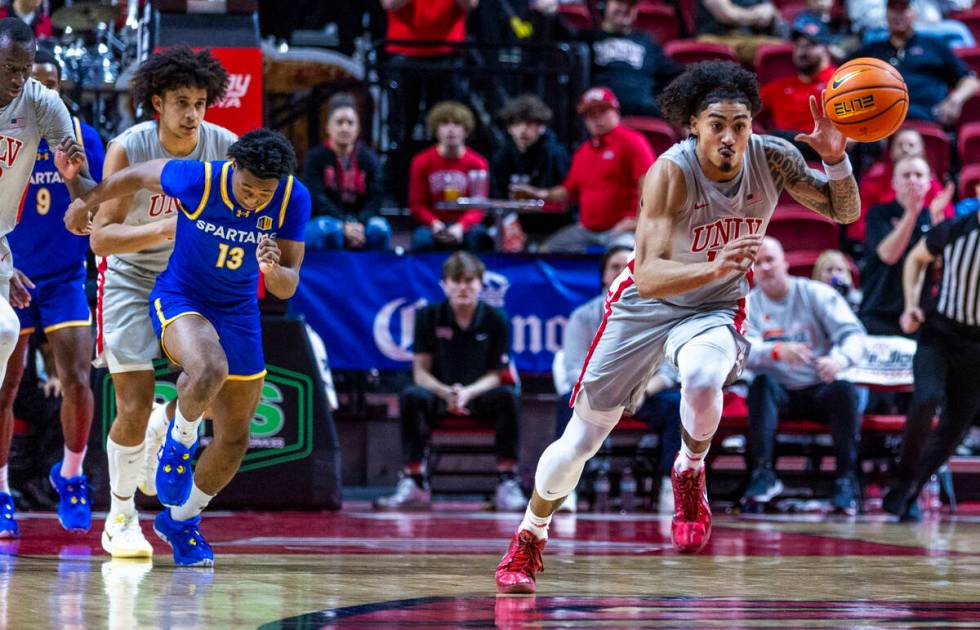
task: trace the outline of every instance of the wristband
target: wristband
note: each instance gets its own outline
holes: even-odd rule
[[[844,159],[839,163],[832,165],[822,162],[824,169],[830,180],[840,180],[848,178],[852,175],[852,166],[848,155],[845,154]]]

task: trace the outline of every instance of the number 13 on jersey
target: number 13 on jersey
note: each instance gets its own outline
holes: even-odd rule
[[[235,270],[242,266],[244,255],[244,249],[240,247],[236,247],[230,248],[226,243],[219,243],[219,253],[216,265],[217,268],[226,268],[231,270]]]

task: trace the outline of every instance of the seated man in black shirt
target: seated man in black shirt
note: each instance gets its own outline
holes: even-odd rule
[[[585,35],[591,40],[592,58],[592,84],[609,86],[619,100],[621,115],[640,115],[657,117],[661,115],[656,99],[662,89],[683,71],[682,67],[665,55],[661,46],[646,33],[634,29],[638,11],[638,0],[608,0],[604,8],[600,28]]]
[[[940,38],[915,33],[915,12],[908,0],[888,0],[886,14],[889,36],[886,40],[869,44],[857,50],[851,57],[874,57],[890,63],[902,74],[909,91],[909,103],[908,118],[933,122],[949,127],[953,127],[959,118],[963,105],[980,87],[980,83],[963,61],[956,57],[949,45]]]
[[[416,314],[413,355],[413,384],[399,395],[405,467],[394,494],[377,500],[374,506],[379,509],[425,509],[431,505],[431,491],[428,484],[425,457],[433,424],[446,415],[473,416],[495,421],[497,429],[496,446],[500,479],[495,496],[497,510],[523,510],[527,502],[517,480],[519,399],[514,387],[503,383],[502,374],[509,370],[509,344],[507,320],[503,313],[479,300],[485,268],[481,260],[466,252],[456,252],[444,263],[441,285],[447,297],[446,301],[424,307]]]
[[[924,233],[944,219],[945,207],[949,201],[950,189],[940,193],[925,209],[924,200],[930,186],[930,169],[925,160],[917,155],[900,159],[894,166],[892,183],[896,196],[895,202],[874,206],[868,211],[865,255],[861,264],[863,297],[858,316],[871,335],[902,335],[898,320],[904,309],[902,286],[902,267],[908,253]],[[923,299],[930,299],[932,291],[924,288]]]
[[[529,185],[542,188],[550,188],[563,182],[569,169],[570,159],[567,151],[547,127],[552,117],[552,111],[538,96],[525,94],[508,101],[498,113],[498,118],[506,127],[508,137],[506,143],[493,154],[491,161],[491,196],[497,199],[510,198],[510,186],[518,184]]]

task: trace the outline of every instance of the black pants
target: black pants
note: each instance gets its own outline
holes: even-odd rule
[[[896,469],[896,475],[900,483],[913,486],[918,475],[917,467],[930,432],[933,419],[945,399],[948,363],[943,356],[939,344],[924,342],[920,338],[913,361],[914,390],[907,414],[903,437],[902,453]],[[934,333],[923,331],[922,337],[930,336]]]
[[[413,385],[403,390],[399,397],[404,457],[407,465],[419,464],[424,461],[433,423],[448,414],[445,401],[426,389]],[[467,406],[473,417],[496,421],[496,436],[495,445],[498,461],[517,462],[519,434],[518,426],[519,408],[519,399],[513,387],[501,386],[490,390],[472,400]]]
[[[755,467],[772,466],[778,419],[781,415],[790,418],[803,418],[829,422],[834,443],[838,476],[851,475],[856,471],[858,441],[860,420],[856,390],[852,383],[840,380],[797,390],[789,390],[767,375],[757,375],[750,386],[748,400],[750,449]]]
[[[932,371],[927,381],[927,386],[944,391],[944,398],[933,395],[932,401],[928,399],[929,392],[923,392],[922,397],[925,401],[915,419],[910,415],[906,429],[906,446],[903,453],[903,468],[911,471],[901,483],[914,496],[938,468],[948,460],[971,427],[980,418],[980,390],[977,386],[977,375],[980,371],[980,333],[965,330],[942,316],[934,315],[924,325],[919,339],[915,361],[917,380],[920,369]],[[943,408],[937,428],[930,433],[919,451],[913,441],[922,444],[922,436],[927,432],[935,407],[929,412],[929,405],[941,399]],[[909,435],[909,431],[918,431],[917,435]],[[920,385],[916,380],[917,398]]]

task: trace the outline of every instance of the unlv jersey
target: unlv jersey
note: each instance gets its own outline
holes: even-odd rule
[[[238,138],[232,132],[222,127],[203,121],[199,128],[198,144],[190,154],[183,156],[171,155],[160,143],[157,121],[146,121],[127,129],[109,143],[118,143],[125,152],[130,165],[158,159],[176,159],[198,161],[224,160],[227,150]],[[141,190],[135,194],[125,223],[129,225],[142,225],[177,216],[178,201],[161,193],[152,193],[146,190]],[[132,265],[157,275],[165,269],[173,248],[173,241],[168,241],[140,252],[109,255],[107,262],[109,268],[127,269]]]
[[[731,182],[715,182],[707,178],[696,155],[697,139],[692,137],[676,144],[659,157],[674,162],[683,171],[687,192],[685,204],[678,210],[670,243],[670,260],[686,263],[708,262],[729,241],[746,234],[764,233],[782,190],[777,190],[765,154],[763,135],[752,134],[745,150],[740,174]],[[717,280],[695,289],[661,301],[687,307],[736,303],[748,293],[749,283],[744,273]]]

